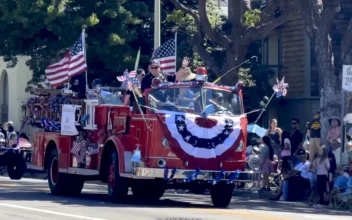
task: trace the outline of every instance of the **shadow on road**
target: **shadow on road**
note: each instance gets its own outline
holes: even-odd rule
[[[4,200],[19,201],[49,201],[63,205],[101,207],[106,207],[157,208],[186,208],[209,209],[213,209],[213,207],[209,195],[199,195],[175,193],[165,193],[161,200],[157,201],[153,201],[139,200],[130,195],[123,204],[117,204],[111,203],[107,196],[106,187],[102,185],[90,185],[85,187],[85,191],[78,197],[64,197],[54,196],[50,194],[47,184],[45,182],[41,183],[18,181],[0,181],[0,202]],[[342,211],[323,209],[318,209],[310,207],[306,204],[301,202],[287,202],[271,201],[267,199],[273,195],[267,193],[261,194],[244,191],[234,192],[234,196],[230,207],[226,210],[241,210],[239,209],[269,211],[283,213],[315,214],[341,216],[351,215],[351,212],[347,211]],[[16,187],[1,187],[1,184],[16,184]]]

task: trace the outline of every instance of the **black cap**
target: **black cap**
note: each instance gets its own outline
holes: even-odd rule
[[[161,66],[160,65],[160,63],[156,60],[152,60],[149,65]]]
[[[298,151],[296,153],[297,156],[301,156],[306,155],[306,151],[303,149],[302,148],[298,149]]]
[[[97,85],[101,85],[101,80],[99,79],[94,79],[92,83],[94,86]]]
[[[215,92],[213,96],[214,100],[215,99],[223,98],[223,94],[220,92]]]
[[[316,111],[318,112],[315,112],[315,114],[319,114],[320,116],[320,111]]]

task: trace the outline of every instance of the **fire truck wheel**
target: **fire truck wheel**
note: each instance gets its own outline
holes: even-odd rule
[[[115,202],[121,202],[125,200],[128,194],[128,181],[127,179],[120,176],[119,171],[119,165],[118,156],[116,151],[112,151],[110,155],[109,165],[108,170],[108,194],[112,201]]]
[[[133,196],[139,199],[143,199],[156,200],[160,199],[163,195],[165,191],[166,187],[166,182],[162,180],[134,180],[131,186]]]
[[[66,191],[65,194],[69,196],[75,196],[80,195],[84,185],[85,180],[84,179],[82,176],[72,175],[66,175],[65,178],[67,182],[68,185],[70,186],[66,187]]]
[[[16,162],[10,162],[7,167],[7,172],[9,177],[13,180],[20,180],[23,176],[25,172],[26,168],[26,164],[25,160],[21,157],[17,157],[14,161]]]
[[[48,182],[50,190],[53,195],[65,195],[68,184],[67,178],[64,174],[60,174],[59,171],[58,154],[56,149],[53,149],[50,154],[47,172],[48,172]]]
[[[225,208],[230,204],[232,197],[234,186],[231,184],[227,184],[223,182],[219,182],[219,183],[213,186],[212,187],[210,191],[211,191],[211,198],[214,206],[218,208]]]

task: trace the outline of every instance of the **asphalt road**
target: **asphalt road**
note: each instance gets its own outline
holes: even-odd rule
[[[13,181],[8,179],[8,177],[0,177],[0,220],[73,220],[77,219],[90,220],[121,220],[125,219],[142,220],[170,220],[174,219],[181,220],[212,220],[216,219],[223,220],[244,220],[248,219],[269,220],[292,220],[294,219],[305,220],[315,219],[320,220],[352,220],[352,212],[339,212],[330,210],[311,208],[302,203],[291,203],[270,201],[267,199],[269,195],[263,194],[256,194],[245,192],[238,192],[232,201],[231,206],[227,209],[213,209],[209,196],[204,195],[181,194],[169,192],[160,201],[153,204],[148,204],[134,200],[132,195],[125,204],[111,204],[107,198],[105,185],[91,184],[87,183],[84,188],[82,195],[74,198],[68,197],[59,197],[51,195],[48,189],[47,182],[43,180],[25,178],[19,181]]]

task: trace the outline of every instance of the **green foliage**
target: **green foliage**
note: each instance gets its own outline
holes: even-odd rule
[[[244,14],[244,23],[243,21],[244,26],[249,27],[255,27],[260,21],[260,17],[262,12],[258,9],[253,9],[246,11]]]
[[[177,50],[178,56],[178,62],[179,64],[184,56],[191,58],[191,62],[190,64],[192,69],[202,66],[206,65],[201,59],[198,53],[196,53],[194,49],[194,45],[192,41],[194,36],[197,32],[197,29],[195,25],[194,20],[190,15],[185,15],[182,11],[173,9],[172,5],[168,5],[169,7],[168,9],[169,13],[165,16],[166,20],[165,25],[170,26],[170,31],[178,33],[178,46]],[[220,15],[220,11],[216,4],[216,1],[208,1],[207,4],[208,17],[211,24],[213,28],[218,28],[223,25],[223,21]],[[215,50],[211,42],[204,41],[204,45],[207,51],[211,53]],[[197,10],[198,5],[196,1],[187,1],[190,3],[187,5]],[[214,74],[213,72],[209,74]]]
[[[0,0],[0,17],[1,21],[0,32],[0,40],[4,42],[0,48],[0,53],[12,66],[16,64],[16,56],[27,56],[32,58],[27,63],[34,72],[33,82],[38,81],[38,77],[44,73],[44,69],[56,59],[61,59],[62,53],[66,50],[78,39],[83,27],[86,27],[87,60],[90,80],[95,77],[99,77],[106,82],[116,79],[116,72],[123,72],[126,68],[133,69],[138,48],[142,45],[142,54],[152,54],[152,44],[150,40],[150,25],[153,7],[150,7],[154,0],[106,0],[102,1],[90,0],[63,0],[59,1],[39,0]],[[146,64],[151,56],[142,56],[140,61],[141,65]]]
[[[249,68],[240,68],[238,73],[239,79],[243,82],[246,87],[252,87],[256,85],[256,81],[254,80],[253,79],[251,73],[251,69]]]

